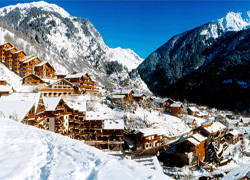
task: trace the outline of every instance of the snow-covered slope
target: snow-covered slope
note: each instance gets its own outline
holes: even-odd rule
[[[55,68],[59,72],[72,72],[76,71],[81,72],[88,72],[97,80],[97,84],[110,87],[128,87],[137,88],[138,81],[145,86],[139,86],[138,90],[142,89],[149,92],[148,88],[141,79],[139,75],[136,77],[136,81],[132,80],[130,77],[128,69],[130,70],[138,65],[141,58],[132,51],[127,49],[125,50],[118,48],[116,50],[108,48],[100,34],[89,20],[72,16],[63,9],[54,4],[50,4],[41,0],[40,2],[18,4],[14,6],[8,6],[0,9],[0,27],[5,31],[11,32],[0,34],[1,41],[10,42],[16,46],[21,50],[23,50],[29,55],[38,56],[43,61],[49,61]],[[123,72],[130,78],[125,81],[128,82],[119,84],[119,81],[108,81],[109,74],[106,64],[113,61],[117,61],[123,64]],[[21,39],[25,39],[25,43]],[[121,75],[117,72],[117,76]],[[127,69],[125,66],[129,66]]]
[[[114,60],[116,60],[120,63],[127,67],[130,72],[132,69],[136,69],[139,64],[144,60],[135,53],[135,52],[130,49],[123,49],[119,47],[117,48],[110,48],[112,55],[111,53],[111,58]],[[126,61],[123,60],[126,59]]]
[[[82,179],[95,179],[99,180],[114,179],[124,180],[133,179],[172,179],[165,175],[149,168],[141,165],[131,160],[123,159],[116,157],[110,156],[95,148],[84,144],[80,141],[74,140],[64,136],[30,126],[24,125],[8,119],[0,119],[0,169],[0,179]]]

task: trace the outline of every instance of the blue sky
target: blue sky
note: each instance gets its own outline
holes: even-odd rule
[[[102,1],[60,0],[44,0],[47,2],[56,4],[63,8],[73,16],[75,16],[89,19],[100,33],[108,46],[114,48],[119,46],[123,48],[130,48],[143,58],[145,58],[159,47],[168,41],[173,36],[194,28],[218,18],[224,17],[229,11],[238,12],[245,12],[250,10],[250,2],[246,1],[188,1],[184,0],[180,1],[129,1]],[[14,5],[18,3],[31,2],[34,1],[19,0],[21,1],[1,1],[0,6]]]

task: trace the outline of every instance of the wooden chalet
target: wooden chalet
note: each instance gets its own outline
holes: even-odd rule
[[[165,134],[166,132],[162,129],[160,128],[156,129],[150,128],[145,129],[135,130],[134,132],[136,148],[138,150],[140,150],[154,148],[154,147],[161,146],[163,143],[163,138],[165,138]]]
[[[133,100],[137,102],[141,101],[145,99],[146,95],[142,94],[133,94]]]
[[[231,130],[233,131],[228,131],[230,132],[226,133],[225,138],[229,143],[234,144],[235,144],[240,141],[240,132],[237,130]]]
[[[73,120],[70,120],[70,115],[72,115],[73,111],[61,97],[43,97],[43,102],[45,106],[45,116],[46,118],[37,125],[36,126],[41,128],[47,130],[58,133],[68,136],[72,138],[74,137],[74,128],[73,130],[74,124],[74,117]]]
[[[12,69],[13,65],[13,53],[17,52],[18,51],[15,47],[11,47],[11,48],[5,50],[5,66],[6,64],[7,68]]]
[[[13,71],[19,74],[21,69],[21,63],[20,61],[24,59],[27,54],[23,51],[17,51],[13,53],[12,58],[13,58],[12,71]]]
[[[176,102],[172,104],[171,104],[169,108],[168,107],[168,112],[169,110],[172,115],[176,115],[183,114],[183,106],[181,102]]]
[[[177,156],[178,156],[180,161],[185,164],[190,165],[195,163],[196,162],[203,162],[204,159],[206,154],[206,143],[207,137],[204,136],[200,134],[195,134],[190,137],[184,139],[177,143],[176,144],[176,152],[172,153]]]
[[[126,100],[131,101],[133,100],[133,95],[134,91],[130,89],[124,89],[120,90],[114,90],[112,94],[113,95],[125,95],[126,99]]]
[[[12,86],[8,86],[2,85],[0,87],[0,97],[4,94],[8,94],[6,95],[13,93],[14,91],[13,87]]]
[[[55,77],[58,79],[62,79],[66,77],[68,74],[66,73],[55,73]]]
[[[72,95],[77,93],[77,91],[74,85],[65,79],[60,79],[55,82],[49,85],[45,88],[44,89],[40,89],[40,92],[45,96],[52,96],[56,97],[57,96],[61,96]]]
[[[156,106],[160,108],[166,108],[171,107],[169,106],[175,102],[171,99],[169,98],[155,98],[157,99],[153,99],[155,100],[153,101]]]
[[[195,107],[188,107],[187,110],[188,114],[193,116],[197,115],[200,111]]]
[[[11,85],[5,80],[7,79],[0,78],[0,86],[4,86]]]
[[[13,45],[12,44],[8,42],[9,43],[5,43],[1,45],[0,46],[0,61],[5,64],[5,51],[8,49],[13,48]]]
[[[27,76],[23,77],[23,80],[22,85],[35,85],[37,86],[41,84],[48,84],[38,76],[37,75],[32,73],[33,74],[25,75]]]
[[[20,72],[20,76],[23,77],[29,75],[33,73],[34,75],[34,66],[40,64],[41,62],[41,61],[38,57],[28,56],[26,57],[20,61],[20,68],[21,68]]]
[[[55,78],[55,72],[56,72],[52,65],[50,65],[50,63],[45,61],[45,62],[40,63],[34,66],[34,70],[36,75],[40,76],[42,78],[47,78],[51,79]]]
[[[74,74],[68,75],[66,76],[65,79],[72,83],[77,87],[79,95],[80,94],[85,93],[85,92],[96,93],[100,91],[96,88],[96,84],[90,77],[87,73],[83,74],[85,73],[76,73],[78,74]]]
[[[125,101],[126,100],[126,96],[124,95],[112,95],[110,99],[113,101]]]

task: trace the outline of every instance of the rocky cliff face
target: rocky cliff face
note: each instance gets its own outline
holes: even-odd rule
[[[138,74],[136,82],[129,78],[126,83],[119,84],[119,81],[108,82],[107,80],[110,75],[106,72],[110,70],[104,65],[108,62],[126,62],[120,65],[123,67],[117,74],[121,72],[126,73],[126,76],[129,77],[129,70],[137,67],[135,66],[128,70],[126,61],[129,65],[131,61],[142,61],[142,59],[131,50],[124,50],[110,49],[104,42],[102,37],[91,22],[87,19],[80,18],[71,16],[63,9],[53,4],[49,4],[43,1],[40,2],[28,3],[5,7],[0,9],[0,23],[3,29],[12,33],[4,33],[1,41],[9,41],[19,48],[24,50],[27,54],[37,56],[42,60],[47,60],[55,67],[58,72],[72,72],[76,71],[81,72],[88,72],[93,75],[100,85],[106,85],[110,87],[121,87],[126,88],[127,85],[132,88],[136,87],[135,83],[138,81],[142,84],[145,92],[150,92]],[[119,55],[121,51],[124,55]],[[126,57],[130,57],[130,59],[126,59]]]

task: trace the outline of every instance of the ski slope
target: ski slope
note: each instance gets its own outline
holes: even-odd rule
[[[70,139],[70,138],[54,133],[18,123],[12,120],[0,118],[0,179],[16,179],[20,180],[25,179],[82,179],[110,180],[113,179],[125,180],[132,179],[172,179],[165,175],[149,168],[141,165],[131,160],[121,158],[108,155],[101,151],[93,147],[86,145],[79,141]]]

